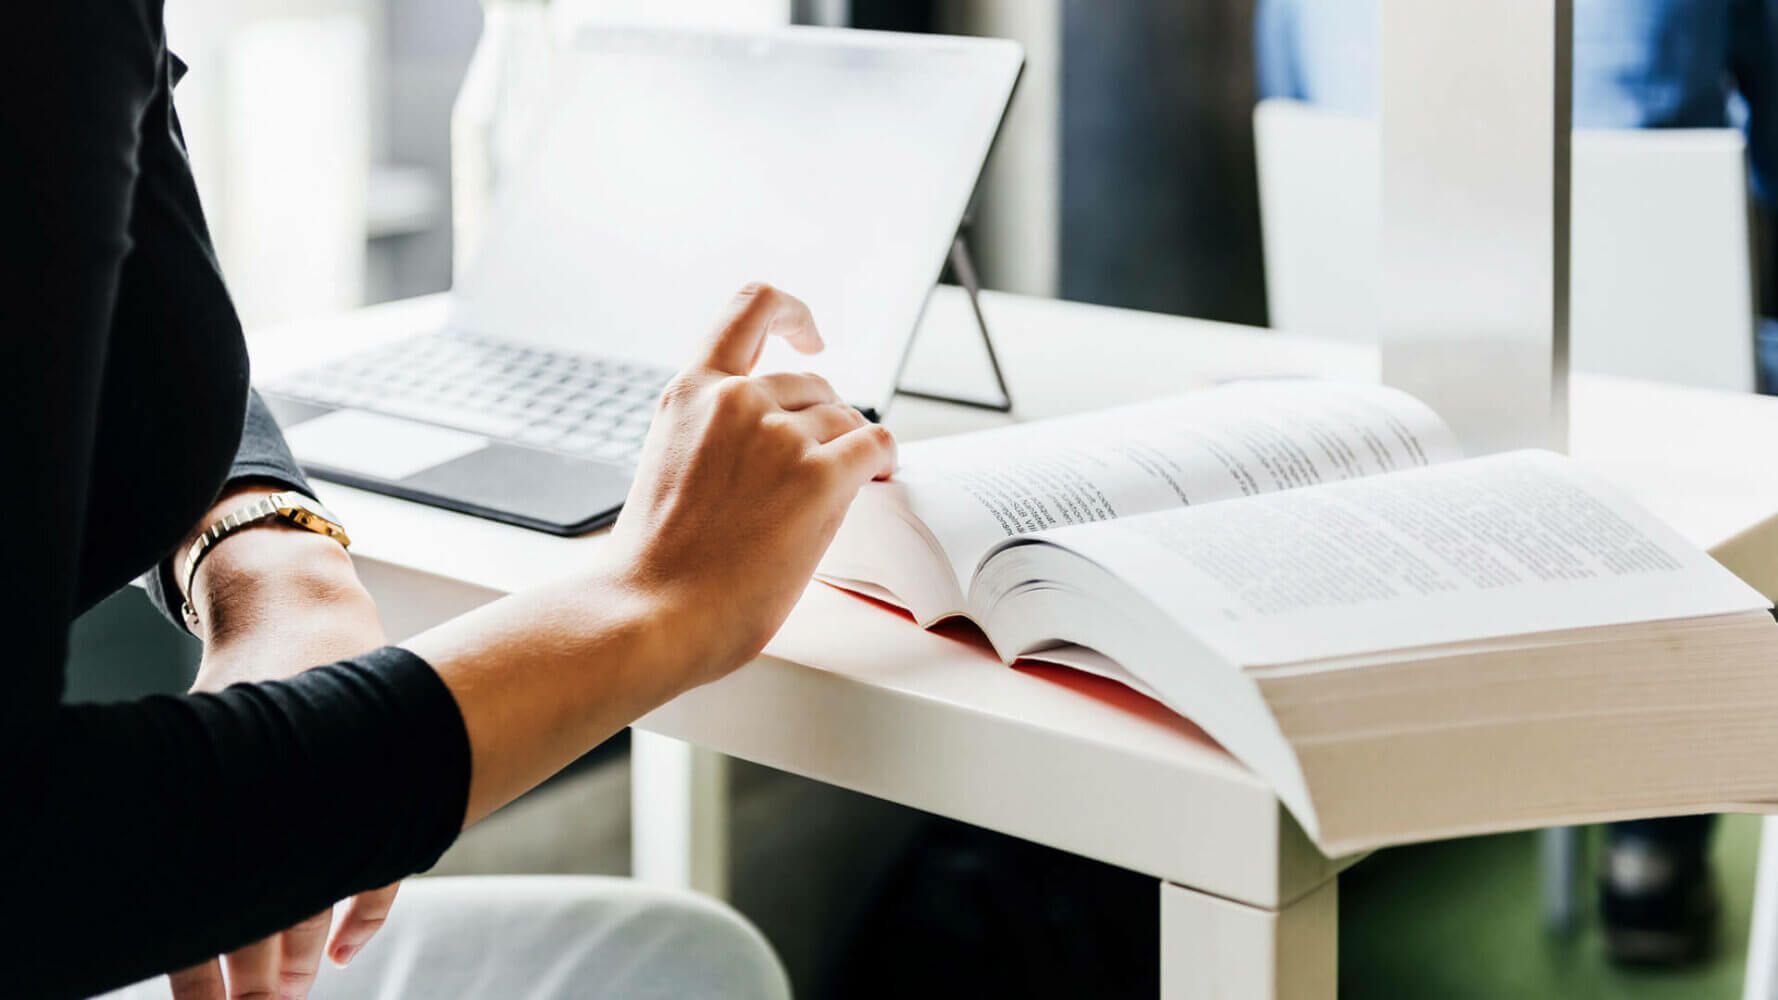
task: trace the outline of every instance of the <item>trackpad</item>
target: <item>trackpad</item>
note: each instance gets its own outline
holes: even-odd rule
[[[515,514],[535,524],[583,529],[610,519],[625,500],[632,476],[624,467],[496,442],[492,446],[414,475],[400,484],[407,488],[465,503],[476,509]]]
[[[487,438],[457,430],[359,410],[338,410],[285,429],[284,435],[296,458],[306,465],[322,466],[385,480],[401,480],[488,447]]]

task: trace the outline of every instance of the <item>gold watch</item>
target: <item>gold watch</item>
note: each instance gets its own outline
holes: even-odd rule
[[[343,547],[350,547],[350,538],[332,514],[320,503],[294,491],[284,491],[264,496],[227,513],[204,529],[195,539],[186,555],[182,574],[185,597],[181,611],[195,631],[199,619],[190,599],[196,571],[203,558],[223,539],[246,528],[276,522],[321,534],[336,541]]]

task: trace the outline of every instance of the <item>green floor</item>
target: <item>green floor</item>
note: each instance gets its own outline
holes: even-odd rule
[[[1531,834],[1474,839],[1399,849],[1368,859],[1341,877],[1341,998],[1466,997],[1680,998],[1702,1000],[1740,997],[1759,825],[1756,818],[1734,815],[1720,823],[1714,843],[1718,877],[1725,903],[1719,951],[1711,963],[1683,971],[1648,972],[1619,969],[1605,961],[1590,890],[1587,897],[1588,916],[1572,936],[1561,940],[1546,933],[1541,922],[1537,841]],[[1597,839],[1589,843],[1588,857],[1596,857]]]

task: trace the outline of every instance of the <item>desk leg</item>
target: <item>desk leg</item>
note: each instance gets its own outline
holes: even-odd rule
[[[722,899],[728,892],[728,828],[727,761],[721,754],[634,728],[631,732],[632,875],[641,882],[677,888],[687,888]]]
[[[1766,816],[1761,819],[1760,845],[1755,876],[1754,898],[1743,991],[1743,1000],[1778,1000],[1778,816]]]
[[[1246,905],[1165,882],[1161,883],[1161,993],[1163,1000],[1219,1000],[1223,998],[1255,998],[1259,1000],[1303,1000],[1335,997],[1337,989],[1337,881],[1332,880],[1280,911]]]

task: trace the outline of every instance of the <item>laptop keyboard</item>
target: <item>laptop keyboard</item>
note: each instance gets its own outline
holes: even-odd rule
[[[436,424],[536,447],[633,466],[671,370],[557,351],[460,331],[444,331],[413,338],[311,369],[269,386],[274,392],[322,404],[371,411]]]

